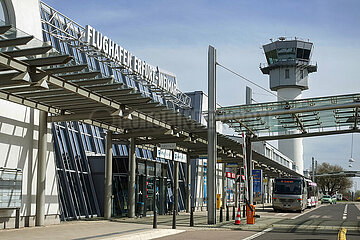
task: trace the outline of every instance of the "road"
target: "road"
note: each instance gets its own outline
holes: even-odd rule
[[[254,239],[258,240],[281,239],[291,240],[296,239],[307,239],[326,240],[337,239],[337,235],[340,227],[344,227],[347,229],[346,240],[353,240],[360,239],[360,204],[350,203],[337,203],[339,204],[327,205],[321,205],[314,209],[308,210],[301,214],[289,212],[285,213],[278,213],[270,212],[260,214],[265,217],[277,218],[278,220],[262,231],[249,233],[249,231],[225,231],[222,228],[215,231],[198,230],[188,231],[178,234],[166,237],[160,238],[161,239],[181,240],[186,239],[204,239],[208,240],[217,239],[239,239],[250,240]]]
[[[359,205],[355,205],[353,202],[349,204],[342,204],[324,205],[308,213],[278,222],[271,228],[269,228],[258,235],[261,235],[253,239],[259,240],[266,239],[337,239],[337,234],[340,227],[344,227],[347,229],[346,240],[360,239],[360,214]]]

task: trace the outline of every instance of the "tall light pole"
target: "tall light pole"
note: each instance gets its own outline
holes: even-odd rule
[[[213,46],[209,46],[208,53],[208,150],[207,173],[207,192],[208,200],[207,198],[208,216],[208,224],[216,224],[216,186],[216,167],[217,151],[216,147],[217,143],[216,126],[216,122],[215,118],[216,114],[216,50]]]

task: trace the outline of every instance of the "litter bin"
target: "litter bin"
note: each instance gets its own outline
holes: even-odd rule
[[[247,219],[247,224],[255,224],[255,207],[254,205],[250,205],[252,207],[253,211],[252,212],[249,206],[249,205],[246,205]]]
[[[144,202],[137,202],[137,206],[136,204],[137,210],[137,215],[139,216],[143,216],[144,212]]]

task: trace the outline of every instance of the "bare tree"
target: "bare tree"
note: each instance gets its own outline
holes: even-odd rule
[[[352,182],[350,178],[349,177],[331,176],[321,176],[316,178],[316,181],[319,187],[324,194],[326,193],[332,195],[339,191],[345,191],[351,187],[352,186]],[[318,166],[318,169],[317,174],[327,173],[338,172],[344,171],[344,170],[341,166],[337,165],[332,165],[328,163],[323,163]]]

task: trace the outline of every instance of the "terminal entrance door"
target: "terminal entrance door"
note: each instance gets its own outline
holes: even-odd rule
[[[113,207],[112,215],[115,216],[123,216],[127,215],[128,209],[128,176],[120,175],[114,175],[113,178],[113,193],[114,197],[112,200],[112,209]]]

